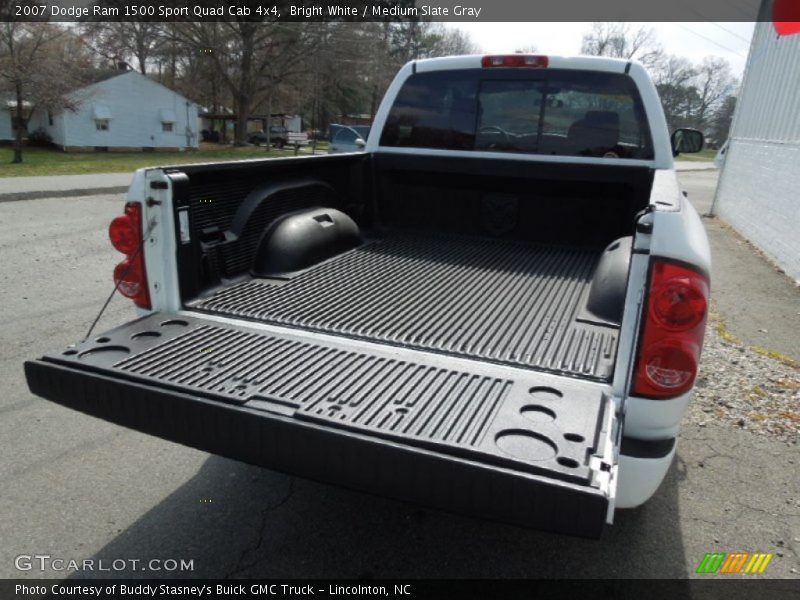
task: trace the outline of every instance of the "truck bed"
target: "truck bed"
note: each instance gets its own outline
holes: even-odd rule
[[[29,386],[39,396],[115,423],[216,454],[300,476],[458,512],[577,535],[597,537],[611,517],[617,477],[615,461],[621,430],[610,385],[619,332],[616,321],[588,307],[595,290],[609,289],[603,268],[617,239],[626,235],[626,213],[639,208],[636,195],[616,180],[636,180],[638,171],[562,173],[559,180],[520,178],[518,164],[456,162],[438,167],[488,171],[475,180],[396,170],[416,164],[387,164],[375,177],[421,182],[418,190],[370,182],[361,171],[370,165],[362,156],[314,158],[314,179],[309,180],[307,160],[192,166],[169,171],[176,242],[178,307],[155,313],[25,364]],[[273,220],[317,207],[343,210],[357,221],[361,242],[293,268],[257,271],[256,259],[263,235]],[[497,189],[515,198],[496,198]]]
[[[427,351],[603,381],[611,378],[619,328],[580,319],[580,312],[601,252],[594,248],[537,245],[525,242],[454,235],[439,235],[391,231],[370,233],[365,244],[285,279],[248,278],[219,288],[188,306],[196,311]]]

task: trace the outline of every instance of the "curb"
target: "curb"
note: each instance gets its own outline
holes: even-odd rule
[[[35,199],[62,197],[70,197],[109,194],[117,194],[126,192],[130,186],[119,186],[96,188],[83,189],[63,190],[37,191],[0,194],[0,202],[10,202]]]
[[[717,171],[721,170],[711,163],[703,161],[675,161],[674,166],[675,171],[679,173],[689,171]]]

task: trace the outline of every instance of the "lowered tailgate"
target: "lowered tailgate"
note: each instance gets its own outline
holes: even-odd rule
[[[525,369],[265,325],[241,323],[187,312],[176,315],[153,314],[25,365],[30,391],[47,399],[115,423],[213,453],[297,475],[457,512],[581,536],[598,537],[612,514],[619,429],[607,385],[534,372]]]

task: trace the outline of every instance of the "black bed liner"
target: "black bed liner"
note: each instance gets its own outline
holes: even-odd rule
[[[605,524],[614,487],[610,481],[617,433],[613,402],[603,384],[561,378],[517,368],[267,326],[238,325],[203,316],[153,314],[59,353],[25,364],[31,391],[51,400],[119,424],[222,455],[303,476],[471,514],[578,535],[598,536]]]
[[[579,321],[578,315],[601,252],[592,248],[544,246],[514,241],[458,236],[385,232],[361,246],[300,273],[288,280],[252,279],[217,290],[212,296],[190,303],[191,308],[204,312],[450,354],[608,382],[612,374],[618,334],[617,327]]]

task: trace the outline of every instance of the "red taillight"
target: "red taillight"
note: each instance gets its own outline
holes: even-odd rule
[[[114,270],[114,280],[118,290],[123,295],[133,300],[138,307],[151,309],[142,245],[142,225],[141,204],[130,202],[125,205],[125,213],[115,218],[109,227],[109,237],[114,248],[126,255],[126,259],[116,266]]]
[[[481,63],[483,68],[498,67],[516,67],[539,68],[548,68],[549,60],[548,56],[519,54],[513,54],[511,55],[491,55],[482,57]]]
[[[109,227],[109,237],[115,249],[124,254],[132,254],[138,246],[140,240],[137,237],[137,228],[134,224],[131,217],[128,213],[128,209],[126,207],[126,213],[115,218],[111,223]]]
[[[709,288],[707,280],[703,275],[687,267],[657,258],[651,268],[648,304],[643,314],[643,321],[631,393],[634,395],[653,398],[666,398],[680,395],[691,388],[696,377],[705,328]]]
[[[120,293],[129,298],[134,299],[140,295],[143,289],[143,275],[136,260],[125,259],[114,268],[114,280]]]
[[[664,328],[681,331],[693,328],[705,318],[706,310],[707,283],[697,276],[686,277],[679,275],[668,279],[652,291],[652,299],[650,305],[654,317]],[[669,265],[661,265],[654,267],[658,269],[665,270]]]

